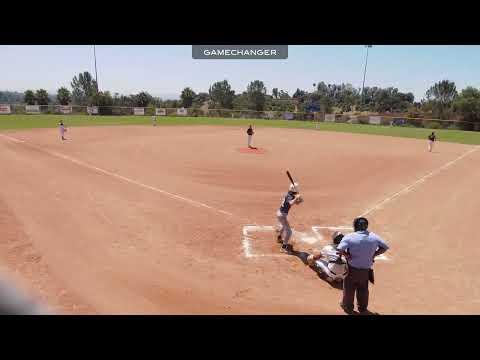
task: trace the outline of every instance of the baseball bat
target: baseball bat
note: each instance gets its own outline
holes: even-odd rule
[[[295,186],[294,180],[293,179],[289,171],[287,170],[286,172],[288,177],[291,182],[291,184]]]

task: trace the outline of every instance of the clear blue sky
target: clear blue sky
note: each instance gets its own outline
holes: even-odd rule
[[[177,96],[185,86],[191,86],[195,92],[208,91],[209,84],[226,78],[236,92],[242,92],[250,81],[258,79],[264,81],[269,93],[273,87],[286,90],[291,96],[296,89],[311,90],[312,84],[322,81],[329,83],[348,83],[361,88],[366,49],[362,46],[289,46],[289,58],[285,60],[192,60],[191,55],[191,46],[112,46],[96,46],[99,84],[101,90],[130,94],[145,90],[156,96],[169,97]],[[438,80],[448,79],[454,81],[459,90],[467,86],[480,87],[480,46],[373,46],[370,51],[365,86],[397,87],[401,92],[413,92],[416,100],[422,99],[428,87]],[[53,94],[61,85],[70,88],[70,78],[82,71],[89,71],[94,75],[93,51],[91,46],[0,46],[0,90],[24,91],[28,89],[44,88]]]

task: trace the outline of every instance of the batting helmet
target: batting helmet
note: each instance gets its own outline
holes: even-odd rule
[[[332,239],[334,244],[337,245],[340,243],[344,236],[340,231],[335,231],[332,235]]]
[[[368,228],[368,221],[366,218],[362,217],[357,217],[359,218],[354,219],[353,223],[354,231],[366,231]]]

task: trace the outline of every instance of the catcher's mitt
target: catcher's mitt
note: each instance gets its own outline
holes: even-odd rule
[[[311,254],[307,257],[307,262],[309,266],[314,266],[317,259],[321,257],[321,251],[317,249],[314,249]]]
[[[310,254],[307,258],[307,262],[309,266],[314,266],[315,262],[315,259],[313,254]]]

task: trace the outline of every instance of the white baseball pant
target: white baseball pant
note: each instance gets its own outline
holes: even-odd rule
[[[429,140],[429,151],[430,153],[433,149],[434,141]]]
[[[287,245],[292,234],[292,230],[289,223],[287,218],[287,214],[284,214],[279,211],[277,211],[278,229],[279,234],[282,238],[284,246],[285,245]]]
[[[253,135],[248,135],[248,147],[251,147]]]

